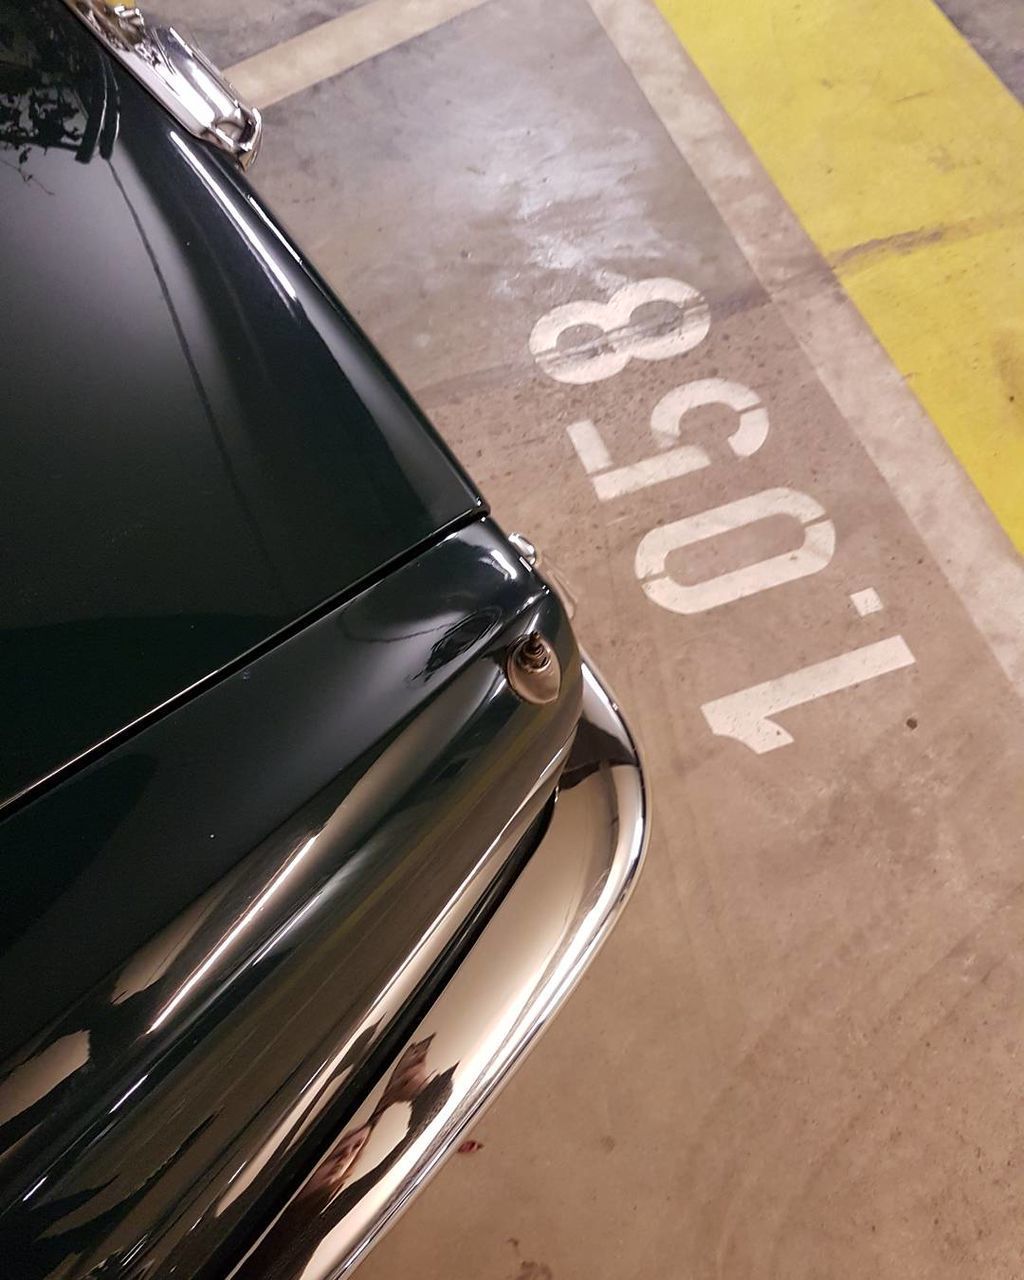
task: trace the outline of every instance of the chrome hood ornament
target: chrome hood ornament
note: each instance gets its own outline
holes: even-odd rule
[[[100,40],[110,53],[161,103],[188,132],[230,154],[242,168],[249,168],[258,153],[263,128],[260,112],[242,101],[231,84],[200,50],[174,27],[147,21],[139,7],[96,0],[64,0],[68,6]]]

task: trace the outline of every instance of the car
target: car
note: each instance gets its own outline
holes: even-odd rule
[[[341,1277],[361,1259],[523,1057],[584,970],[625,904],[644,857],[650,806],[639,752],[615,700],[573,638],[569,596],[524,537],[502,533],[477,490],[364,334],[249,186],[243,171],[257,153],[262,121],[182,33],[105,0],[0,0],[0,224],[3,230],[2,628],[0,770],[0,1189],[0,1259],[11,1278]]]

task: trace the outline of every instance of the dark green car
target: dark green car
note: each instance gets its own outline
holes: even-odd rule
[[[240,171],[258,149],[260,120],[179,34],[102,0],[0,0],[0,354],[3,388],[0,799],[0,1270],[12,1279],[338,1277],[355,1265],[522,1056],[577,979],[622,907],[641,862],[649,815],[637,752],[615,704],[577,649],[562,594],[540,575],[530,543],[501,533],[476,490],[347,313],[255,197]]]

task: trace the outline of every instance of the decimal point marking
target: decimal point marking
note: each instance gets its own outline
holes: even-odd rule
[[[884,607],[880,597],[874,588],[869,587],[853,593],[848,597],[861,617],[882,611]]]

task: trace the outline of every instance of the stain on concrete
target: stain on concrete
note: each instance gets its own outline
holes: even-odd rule
[[[848,266],[852,262],[859,262],[865,259],[873,260],[894,255],[903,255],[942,241],[948,234],[950,228],[943,226],[929,228],[922,228],[899,233],[890,236],[874,238],[852,246],[833,255],[830,260],[834,269]]]
[[[994,355],[996,368],[1005,388],[1008,403],[1018,406],[1015,415],[1015,422],[1019,427],[1024,411],[1024,326],[1018,322],[1011,322],[996,333]]]
[[[509,1280],[552,1280],[553,1273],[550,1267],[543,1263],[530,1260],[522,1260],[519,1269]]]

